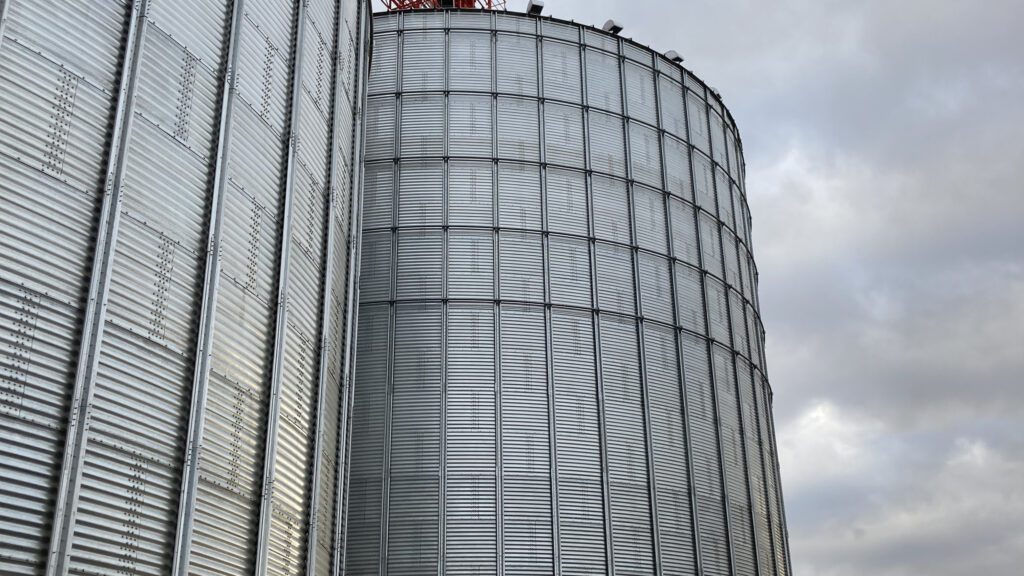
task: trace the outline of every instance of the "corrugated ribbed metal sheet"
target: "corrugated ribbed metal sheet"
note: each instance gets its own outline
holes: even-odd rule
[[[578,24],[515,14],[449,10],[377,15],[378,39],[370,95],[368,153],[367,214],[362,265],[362,316],[356,377],[347,573],[354,575],[413,574],[725,574],[766,576],[785,572],[784,525],[765,382],[759,371],[763,358],[738,144],[731,118],[699,81],[648,49]]]
[[[348,400],[342,384],[351,362],[345,324],[354,321],[347,288],[356,273],[358,197],[354,139],[362,103],[369,9],[367,2],[316,0],[297,7],[279,0],[116,1],[94,4],[13,0],[0,5],[0,105],[9,113],[0,116],[0,219],[0,371],[0,428],[6,441],[0,449],[0,532],[16,537],[0,541],[0,572],[15,574],[239,574],[261,565],[263,573],[330,573],[339,547],[339,442]],[[267,456],[263,440],[276,429],[276,449]],[[263,516],[267,536],[259,548],[258,521]],[[280,265],[285,254],[292,265],[283,278]],[[286,318],[275,310],[287,302]]]

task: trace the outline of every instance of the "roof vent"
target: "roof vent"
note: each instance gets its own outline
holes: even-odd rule
[[[678,64],[684,61],[683,57],[678,54],[675,50],[670,50],[665,53],[665,57],[671,61]]]
[[[543,10],[544,6],[543,0],[530,0],[527,6],[527,13],[536,16],[541,14]]]
[[[614,20],[610,18],[602,27],[603,30],[610,33],[614,35],[618,35],[622,31],[623,27]]]

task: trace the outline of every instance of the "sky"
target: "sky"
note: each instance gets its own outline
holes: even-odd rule
[[[546,0],[545,14],[597,25],[613,17],[625,27],[622,34],[662,51],[677,50],[692,71],[720,91],[743,136],[754,237],[790,537],[796,576],[1017,576],[1024,573],[1024,36],[1024,1],[1010,0]],[[526,0],[509,0],[509,9],[524,10]]]

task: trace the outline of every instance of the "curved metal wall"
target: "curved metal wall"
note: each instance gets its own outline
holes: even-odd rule
[[[330,574],[340,565],[348,395],[347,379],[357,247],[360,126],[369,38],[369,3],[358,0],[118,0],[90,2],[0,1],[0,334],[0,574]]]
[[[377,15],[367,109],[363,246],[346,573],[350,574],[647,574],[784,575],[790,572],[770,410],[739,140],[732,119],[717,96],[684,69],[643,47],[589,27],[517,14],[464,11],[416,11]]]

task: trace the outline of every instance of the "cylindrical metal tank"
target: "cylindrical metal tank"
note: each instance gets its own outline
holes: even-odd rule
[[[369,2],[358,0],[125,0],[100,2],[0,1],[0,356],[0,574],[332,574],[339,568],[347,401],[346,377],[358,236],[358,114],[362,107],[369,37]]]
[[[679,65],[633,42],[578,24],[514,13],[428,10],[376,15],[366,120],[363,236],[346,567],[350,576],[446,574],[645,574],[784,575],[790,573],[753,262],[739,136],[718,95]]]

